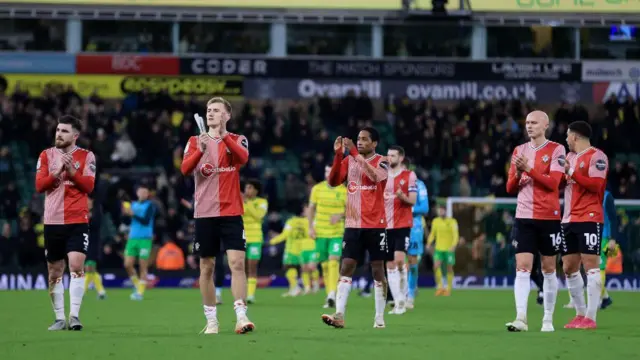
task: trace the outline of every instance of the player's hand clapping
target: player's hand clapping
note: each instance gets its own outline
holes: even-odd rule
[[[69,154],[65,154],[62,158],[63,163],[66,170],[69,175],[69,176],[73,177],[75,175],[76,171],[76,170],[73,163],[73,157]]]
[[[334,144],[334,151],[337,153],[341,151],[344,153],[345,153],[343,146],[343,140],[341,136],[338,136],[335,141]]]
[[[349,152],[354,145],[353,141],[350,139],[346,137],[345,137],[343,138],[342,139],[343,145],[345,152],[345,153],[349,153]]]
[[[565,174],[569,174],[570,170],[570,166],[569,161],[565,161],[565,162],[564,166]]]
[[[65,164],[63,160],[60,160],[57,167],[54,172],[53,174],[56,178],[60,178],[62,174],[65,170],[66,168]]]
[[[205,132],[204,134],[199,135],[198,140],[198,148],[201,152],[205,152],[206,150],[208,138],[208,136]]]
[[[530,166],[528,165],[528,161],[525,157],[516,155],[515,157],[514,155],[514,162],[517,169],[522,172],[527,172],[531,170]]]
[[[330,224],[333,225],[337,224],[342,218],[342,215],[340,214],[335,214],[330,217]]]

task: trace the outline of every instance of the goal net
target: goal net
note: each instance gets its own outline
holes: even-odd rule
[[[446,214],[458,221],[461,245],[456,252],[456,282],[458,287],[502,288],[512,286],[515,269],[514,249],[512,245],[511,232],[515,218],[516,198],[472,197],[451,197],[446,199]],[[618,224],[618,230],[614,232],[622,255],[623,271],[619,273],[608,273],[607,289],[640,290],[640,199],[615,201]]]

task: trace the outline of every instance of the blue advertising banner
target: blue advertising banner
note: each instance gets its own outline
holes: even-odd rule
[[[74,74],[76,71],[76,59],[75,55],[63,53],[26,53],[0,52],[0,73],[40,74]]]
[[[22,273],[18,272],[10,273],[0,273],[0,291],[15,290],[48,290],[47,273]],[[505,290],[513,288],[514,275],[476,276],[470,275],[468,276],[456,276],[453,283],[454,288],[465,289],[487,289]],[[171,288],[198,288],[198,274],[193,272],[166,272],[161,274],[149,274],[148,287]],[[607,276],[606,285],[608,290],[635,291],[640,291],[640,275],[635,274]],[[103,272],[103,284],[108,288],[131,288],[132,284],[124,272],[119,271],[115,273]],[[287,281],[284,277],[274,275],[259,277],[258,286],[262,288],[271,287],[287,287]],[[419,277],[419,286],[423,288],[431,288],[435,286],[433,276],[425,275]],[[363,288],[367,282],[364,277],[354,277],[353,286],[357,288]],[[227,275],[224,286],[229,288],[231,276]],[[68,288],[69,278],[66,273],[63,278],[63,282]],[[565,288],[564,279],[560,278],[559,284],[561,288]],[[531,289],[535,289],[534,284]]]

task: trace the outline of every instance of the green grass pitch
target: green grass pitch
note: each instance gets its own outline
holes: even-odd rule
[[[349,299],[345,329],[329,328],[321,322],[323,294],[311,295],[294,298],[281,298],[282,289],[257,289],[258,303],[249,307],[249,316],[256,325],[256,332],[245,335],[234,334],[235,317],[227,288],[224,295],[226,303],[218,307],[221,334],[212,336],[198,335],[205,323],[198,289],[176,290],[150,289],[142,302],[129,301],[129,290],[109,290],[107,301],[98,301],[93,290],[86,294],[80,316],[86,328],[80,332],[47,332],[53,316],[47,293],[43,291],[0,292],[0,360],[137,359],[254,359],[259,360],[314,359],[387,359],[392,357],[403,359],[536,359],[638,359],[637,347],[640,336],[638,294],[613,292],[613,307],[599,313],[597,331],[566,330],[562,327],[575,313],[561,307],[569,299],[565,289],[560,291],[555,317],[556,333],[539,333],[542,310],[535,302],[533,291],[529,304],[529,333],[508,333],[503,325],[514,318],[513,292],[507,291],[457,290],[448,298],[433,296],[433,290],[423,289],[419,294],[416,309],[402,316],[386,315],[387,329],[373,329],[374,298],[360,298],[354,290]]]

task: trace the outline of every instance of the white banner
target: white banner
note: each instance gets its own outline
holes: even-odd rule
[[[636,81],[640,81],[640,61],[582,61],[582,82],[615,82]]]

